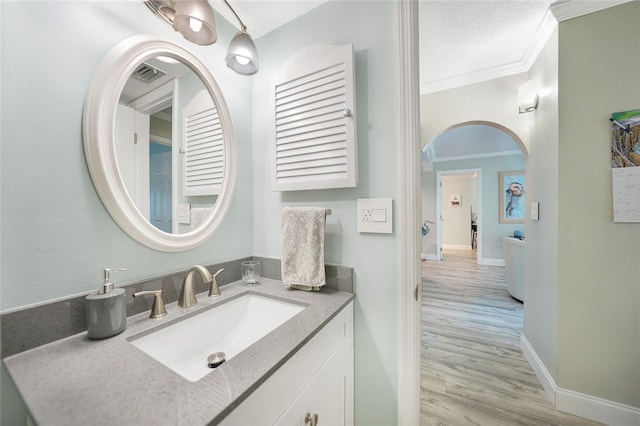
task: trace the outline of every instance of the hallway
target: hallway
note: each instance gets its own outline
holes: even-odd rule
[[[422,261],[421,403],[421,426],[436,425],[598,425],[590,420],[555,411],[520,349],[520,335],[523,325],[523,305],[511,298],[507,292],[503,267],[477,265],[474,250],[449,250],[444,252],[444,261]]]

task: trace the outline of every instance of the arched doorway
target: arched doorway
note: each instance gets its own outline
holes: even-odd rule
[[[527,148],[520,137],[510,129],[497,123],[486,121],[469,121],[450,126],[435,137],[424,147],[422,154],[422,195],[423,220],[433,224],[434,233],[422,238],[422,259],[442,259],[443,248],[450,246],[458,248],[467,247],[471,250],[476,250],[478,263],[500,265],[502,261],[501,238],[514,231],[514,224],[504,224],[499,221],[500,192],[499,187],[499,173],[507,171],[526,170]],[[446,182],[457,178],[456,184],[447,189]],[[465,181],[473,184],[465,191]],[[462,195],[462,201],[451,201]],[[515,226],[523,230],[524,223]],[[447,240],[447,228],[451,238]]]

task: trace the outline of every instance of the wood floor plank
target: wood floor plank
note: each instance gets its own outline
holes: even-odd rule
[[[530,425],[586,426],[600,424],[590,420],[560,412],[554,409],[520,349],[520,336],[523,326],[523,305],[508,295],[503,267],[478,265],[475,259],[475,251],[446,251],[444,261],[423,261],[422,305],[421,376],[421,426],[440,425],[479,425],[483,426]]]

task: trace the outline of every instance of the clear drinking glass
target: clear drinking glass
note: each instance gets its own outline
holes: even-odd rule
[[[244,285],[251,286],[257,285],[259,283],[260,271],[260,261],[245,261],[241,263],[241,272],[243,283]]]

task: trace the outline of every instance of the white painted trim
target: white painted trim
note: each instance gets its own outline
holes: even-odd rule
[[[443,248],[445,249],[460,250],[466,250],[471,251],[472,249],[470,245],[447,244],[446,244],[443,244]]]
[[[86,161],[95,187],[105,207],[119,227],[136,241],[158,251],[175,252],[191,249],[205,242],[221,224],[231,203],[236,179],[236,138],[230,113],[221,90],[210,72],[198,58],[178,45],[147,35],[136,35],[121,41],[107,53],[98,66],[85,97],[82,128]],[[139,210],[129,195],[119,172],[113,139],[114,112],[121,92],[129,76],[140,63],[158,55],[169,56],[180,60],[198,76],[210,94],[219,113],[224,134],[224,163],[225,177],[212,213],[198,229],[182,234],[172,234],[166,233],[153,226]]]
[[[492,157],[502,156],[517,155],[522,155],[522,149],[517,150],[501,151],[490,152],[479,154],[473,154],[456,156],[442,157],[438,157],[430,158],[430,162],[433,163],[448,161],[452,161],[472,159]],[[431,147],[431,144],[427,145]]]
[[[553,378],[549,373],[543,363],[537,355],[535,351],[523,334],[520,335],[520,345],[523,354],[529,363],[546,393],[549,400],[555,407],[556,393],[556,386]]]
[[[539,55],[551,35],[556,28],[558,23],[550,10],[547,10],[540,25],[537,29],[528,48],[523,57],[523,61],[527,70],[529,70]]]
[[[400,207],[398,228],[399,236],[399,286],[400,300],[398,322],[399,347],[398,360],[398,426],[418,425],[420,421],[420,376],[421,266],[419,257],[421,245],[420,227],[421,223],[421,158],[420,123],[418,27],[418,1],[396,1],[396,11],[398,44],[399,84],[399,116],[400,156],[398,166],[400,170],[400,183],[398,201]],[[417,301],[415,295],[416,286],[418,293]]]
[[[424,95],[450,89],[478,83],[512,75],[520,73],[524,73],[529,70],[521,60],[513,63],[476,72],[461,75],[450,78],[429,82],[421,85],[420,90],[421,95]]]
[[[424,260],[436,261],[439,260],[437,256],[437,255],[425,253],[421,253],[421,259]]]
[[[504,259],[486,258],[479,258],[478,263],[482,265],[495,266],[505,266],[505,261]]]
[[[555,405],[557,410],[569,413],[610,425],[640,425],[640,408],[630,406],[607,400],[593,396],[572,391],[567,389],[557,388],[556,393],[556,403]]]
[[[551,403],[557,410],[575,415],[610,425],[633,425],[640,424],[640,408],[634,407],[593,396],[558,387],[537,354],[524,335],[521,335],[520,342],[522,351],[544,389]]]
[[[578,17],[603,10],[612,7],[618,6],[635,0],[605,0],[597,1],[593,0],[589,1],[579,0],[562,0],[554,3],[550,6],[550,10],[558,21],[561,22]]]
[[[437,260],[442,260],[443,256],[442,249],[443,249],[442,236],[442,228],[443,230],[442,221],[442,176],[440,172],[436,172],[436,256]],[[422,193],[418,196],[421,198]]]

